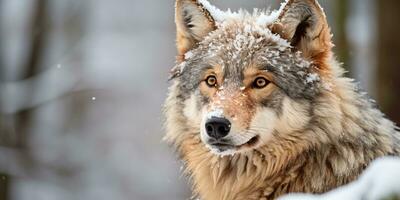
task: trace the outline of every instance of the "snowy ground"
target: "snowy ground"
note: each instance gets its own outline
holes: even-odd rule
[[[292,194],[285,197],[280,198],[279,200],[378,200],[391,199],[394,197],[398,197],[395,199],[400,199],[400,158],[386,157],[387,158],[382,158],[375,161],[370,166],[358,180],[345,186],[339,188],[325,194],[321,195]]]

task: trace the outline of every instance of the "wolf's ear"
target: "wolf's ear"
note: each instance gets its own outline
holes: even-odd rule
[[[195,47],[198,42],[200,41],[212,31],[215,30],[215,24],[214,20],[208,11],[196,0],[176,0],[175,20],[176,24],[177,32],[177,37],[178,59],[184,60],[184,54],[188,51]]]
[[[325,13],[317,1],[318,0],[289,0],[282,11],[277,22],[271,26],[272,32],[278,33],[283,38],[288,40],[292,46],[301,51],[305,57],[317,62],[324,62],[327,57],[331,54],[332,43],[330,29],[326,19]]]

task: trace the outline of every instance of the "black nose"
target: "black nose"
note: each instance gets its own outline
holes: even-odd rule
[[[230,131],[231,127],[231,124],[227,119],[223,118],[211,118],[206,122],[205,126],[207,134],[211,137],[217,139],[223,138],[223,137],[227,136]]]

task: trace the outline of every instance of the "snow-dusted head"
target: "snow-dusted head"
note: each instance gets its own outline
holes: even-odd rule
[[[315,0],[291,0],[284,2],[279,10],[270,12],[256,10],[252,13],[244,11],[234,12],[229,11],[224,12],[211,5],[205,0],[176,0],[176,15],[178,58],[178,64],[173,70],[173,77],[179,91],[176,97],[182,106],[184,118],[189,129],[193,132],[198,132],[204,144],[215,153],[220,154],[240,153],[265,145],[294,131],[305,129],[312,117],[311,108],[313,100],[325,90],[329,89],[331,72],[327,66],[331,56],[331,37],[324,13]]]

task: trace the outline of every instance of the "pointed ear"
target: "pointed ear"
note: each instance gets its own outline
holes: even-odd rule
[[[199,42],[212,31],[215,30],[215,24],[214,20],[208,11],[196,0],[176,0],[176,6],[175,19],[177,31],[177,40],[178,56],[178,60],[183,60],[186,52],[194,48],[198,42]]]
[[[271,26],[272,32],[277,33],[283,38],[288,40],[292,46],[301,51],[305,57],[310,59],[313,61],[322,65],[331,54],[331,50],[332,46],[330,29],[328,25],[324,11],[316,0],[289,0],[283,9],[279,17],[278,21]]]

